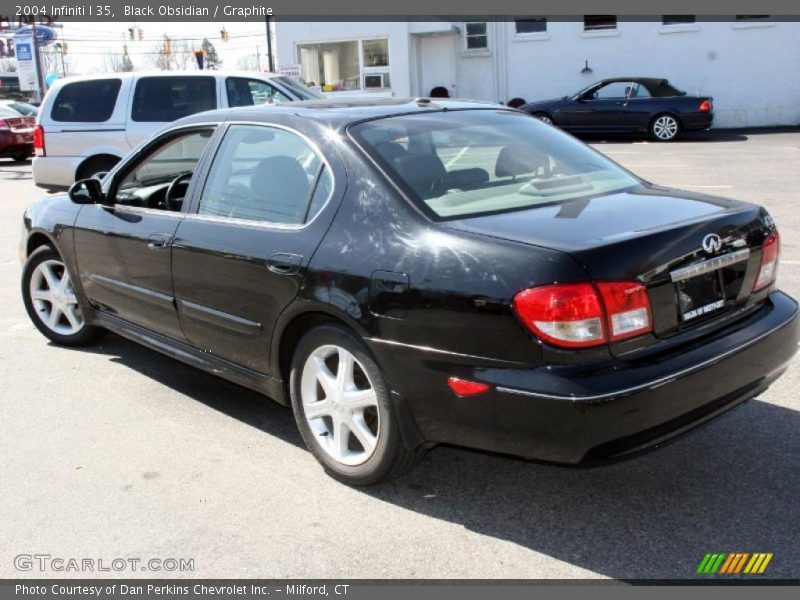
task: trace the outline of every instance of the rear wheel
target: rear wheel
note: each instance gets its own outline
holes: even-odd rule
[[[310,330],[299,342],[294,355],[290,377],[291,399],[297,425],[307,446],[329,475],[346,483],[356,485],[371,485],[397,477],[414,467],[423,456],[423,449],[409,450],[404,443],[389,392],[381,371],[361,340],[346,328],[333,324],[325,324]]]
[[[14,162],[23,162],[27,161],[30,156],[30,153],[26,152],[22,153],[18,153],[11,156]]]
[[[71,346],[79,346],[91,343],[103,335],[105,330],[87,324],[73,287],[68,270],[58,252],[49,246],[42,246],[30,255],[24,267],[22,278],[22,291],[25,307],[30,318],[39,331],[52,341],[60,345]]]
[[[532,115],[547,124],[552,125],[553,123],[552,117],[546,113],[542,112],[535,112],[537,113],[532,113]]]
[[[650,137],[657,141],[672,141],[677,137],[680,131],[680,124],[675,116],[667,114],[663,114],[655,117],[651,123],[650,128]]]
[[[98,156],[90,159],[81,165],[76,175],[76,180],[88,179],[95,177],[101,178],[119,162],[118,158],[111,156]]]

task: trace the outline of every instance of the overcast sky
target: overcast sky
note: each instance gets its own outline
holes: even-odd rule
[[[137,71],[154,69],[153,61],[165,34],[172,40],[173,48],[185,42],[190,49],[199,48],[203,38],[208,38],[223,61],[223,68],[235,70],[240,67],[240,58],[251,56],[254,63],[257,50],[260,55],[262,69],[266,68],[266,40],[265,23],[256,21],[247,23],[181,22],[165,22],[127,23],[91,23],[85,22],[65,23],[58,31],[59,40],[68,42],[68,50],[66,56],[70,75],[107,72],[108,56],[121,57],[124,44]],[[143,38],[140,42],[136,31],[134,42],[129,40],[129,27],[142,28]],[[230,39],[226,43],[220,39],[220,31],[224,25]],[[196,68],[193,60],[189,68]]]

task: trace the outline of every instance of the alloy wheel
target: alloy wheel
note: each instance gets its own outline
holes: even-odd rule
[[[552,120],[548,115],[542,114],[537,117],[543,122],[549,125],[550,125],[554,124]]]
[[[30,298],[36,314],[42,323],[52,332],[65,336],[77,334],[84,326],[84,319],[67,270],[62,262],[55,260],[46,260],[37,265],[31,277],[29,287]]]
[[[300,390],[304,416],[309,428],[323,451],[336,461],[346,466],[356,466],[365,463],[375,452],[380,434],[380,413],[377,394],[364,368],[348,350],[336,345],[324,345],[313,351],[306,360],[302,371]]]
[[[669,140],[675,137],[678,132],[678,124],[674,117],[665,115],[656,119],[653,125],[653,132],[656,137],[661,140]]]

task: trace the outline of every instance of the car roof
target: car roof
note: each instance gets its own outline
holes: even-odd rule
[[[439,112],[451,110],[488,109],[517,111],[504,105],[468,100],[431,98],[357,98],[326,99],[290,102],[280,105],[245,107],[222,109],[195,114],[176,121],[173,125],[183,125],[198,123],[237,121],[272,122],[271,116],[292,115],[315,121],[330,127],[339,128],[361,121],[380,118],[410,114]]]
[[[616,77],[601,80],[599,83],[628,82],[634,82],[643,84],[648,87],[656,87],[668,84],[668,80],[665,78],[641,77]]]
[[[217,76],[222,77],[237,77],[270,79],[282,77],[280,74],[268,72],[215,70],[202,70],[168,71],[153,70],[151,71],[141,71],[84,75],[64,77],[57,79],[54,85],[61,85],[74,82],[117,78],[123,80],[145,77],[173,77],[177,76],[186,77],[213,77]]]

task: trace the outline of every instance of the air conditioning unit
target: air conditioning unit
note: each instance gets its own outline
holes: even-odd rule
[[[383,73],[379,74],[370,74],[364,75],[364,89],[383,89],[389,87],[389,77],[388,73]]]

